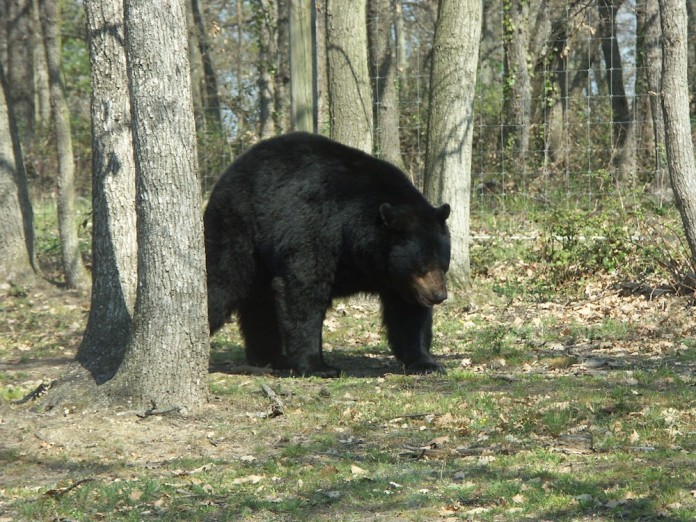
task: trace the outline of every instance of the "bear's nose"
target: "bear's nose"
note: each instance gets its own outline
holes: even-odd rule
[[[446,300],[448,296],[446,288],[442,288],[444,289],[439,289],[434,292],[430,299],[434,304],[439,304]]]

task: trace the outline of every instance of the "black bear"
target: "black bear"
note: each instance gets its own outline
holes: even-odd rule
[[[340,370],[325,364],[322,355],[322,325],[333,298],[364,292],[379,294],[391,351],[410,373],[443,372],[444,368],[429,355],[432,338],[432,307],[447,298],[445,276],[450,260],[450,240],[446,221],[451,210],[447,203],[438,208],[431,206],[400,169],[391,164],[321,136],[304,133],[293,133],[259,142],[235,160],[215,185],[204,213],[210,331],[216,332],[236,310],[244,340],[247,359],[252,364],[292,370],[302,375],[337,376]]]

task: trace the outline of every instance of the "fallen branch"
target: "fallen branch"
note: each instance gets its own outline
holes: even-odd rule
[[[158,409],[156,403],[152,400],[152,408],[144,411],[143,413],[135,413],[140,418],[146,418],[150,416],[159,415],[163,415],[168,414],[174,412],[178,412],[182,411],[180,406],[173,406],[166,408]]]
[[[268,398],[272,401],[270,417],[274,417],[279,416],[284,414],[284,403],[272,389],[266,384],[262,383],[261,385],[262,389]]]
[[[87,482],[93,481],[93,478],[85,478],[87,479],[82,479],[75,482],[69,486],[62,488],[57,488],[49,490],[44,493],[46,496],[55,497],[61,497],[69,492],[74,489]]]

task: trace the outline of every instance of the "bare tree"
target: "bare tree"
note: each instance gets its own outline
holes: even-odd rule
[[[126,397],[139,406],[175,406],[190,409],[200,407],[207,395],[207,373],[209,349],[201,204],[201,197],[198,186],[195,134],[191,96],[184,0],[177,0],[164,4],[126,0],[124,13],[129,84],[136,171],[136,197],[138,260],[138,284],[131,335],[121,364],[111,382],[113,394]]]
[[[528,68],[528,39],[530,6],[528,0],[510,0],[503,3],[503,30],[504,34],[503,45],[505,51],[503,88],[504,94],[504,112],[506,120],[502,130],[502,145],[504,150],[511,146],[511,152],[518,161],[525,162],[529,148],[531,117],[531,83]]]
[[[3,67],[0,63],[0,193],[2,197],[0,201],[0,281],[22,284],[33,280],[36,269],[34,242],[33,213],[29,197],[19,138],[12,110],[8,103],[8,87]]]
[[[277,53],[275,67],[275,86],[274,113],[275,125],[280,133],[286,132],[291,128],[290,117],[290,110],[288,106],[288,88],[290,81],[290,53],[289,0],[277,0],[277,12],[278,16],[277,25]]]
[[[366,15],[366,0],[357,0],[350,2],[339,0],[328,0],[326,4],[326,40],[327,50],[330,135],[335,140],[371,153],[373,148],[373,123],[372,100],[368,69]]]
[[[273,70],[277,54],[277,42],[276,29],[278,16],[276,10],[277,5],[275,0],[261,0],[257,3],[252,4],[255,30],[258,43],[258,56],[257,60],[258,74],[257,82],[259,102],[259,135],[262,139],[270,137],[276,134],[275,121],[272,114],[275,100],[275,84]]]
[[[467,286],[470,278],[469,243],[469,204],[471,180],[471,149],[473,134],[473,106],[482,16],[482,0],[440,0],[433,47],[430,87],[430,99],[426,150],[425,195],[434,204],[449,203],[452,208],[452,216],[448,222],[452,239],[452,258],[449,275],[455,286]]]
[[[668,165],[676,200],[681,216],[692,259],[696,261],[696,167],[689,115],[689,99],[687,65],[688,58],[687,43],[687,14],[685,0],[659,0],[661,24],[663,37],[663,68],[661,96],[665,123],[665,137]]]
[[[92,256],[93,260],[91,306],[86,330],[76,358],[77,362],[90,372],[95,382],[101,384],[113,376],[121,363],[130,335],[136,295],[137,265],[135,170],[126,61],[122,4],[99,0],[88,0],[84,2],[90,52],[92,91],[92,188],[93,222]]]
[[[612,135],[613,157],[619,179],[629,179],[635,170],[635,166],[633,150],[633,141],[634,137],[632,119],[623,79],[623,66],[617,37],[616,14],[622,2],[614,0],[598,0],[600,20],[600,31],[601,45],[607,72],[607,84],[611,101],[612,117]]]
[[[212,54],[208,40],[208,33],[202,8],[199,0],[191,0],[191,9],[196,30],[197,37],[197,41],[203,69],[203,85],[202,94],[205,118],[205,129],[215,133],[222,133],[221,104],[218,92],[218,83],[217,72],[213,60]]]
[[[75,170],[71,132],[70,114],[61,77],[61,68],[60,53],[61,45],[58,3],[52,0],[40,0],[40,15],[43,32],[50,87],[50,95],[58,157],[57,189],[58,209],[58,221],[64,274],[68,286],[74,288],[83,288],[89,286],[89,277],[82,260],[77,229],[75,194]]]
[[[368,34],[370,65],[370,75],[372,80],[373,110],[375,133],[375,141],[374,148],[378,156],[398,166],[403,168],[399,135],[399,108],[396,43],[395,38],[396,0],[368,0]]]
[[[313,0],[289,0],[289,32],[290,78],[292,129],[312,132],[316,129],[316,105],[314,89],[314,79],[313,48],[314,42],[313,19]]]
[[[643,140],[647,148],[651,153],[652,175],[651,189],[658,197],[669,199],[670,185],[666,165],[664,136],[664,122],[659,95],[661,91],[662,57],[660,18],[658,0],[641,0],[637,6],[637,48],[639,48],[637,69],[642,72],[639,84],[643,89],[639,94],[643,95],[647,103],[643,103],[647,117],[635,119],[645,121],[649,126],[649,139]]]
[[[31,42],[32,35],[38,28],[33,25],[33,17],[32,0],[7,0],[7,67],[6,71],[10,94],[9,100],[12,105],[21,139],[28,143],[33,142],[34,130],[34,79],[33,56]]]

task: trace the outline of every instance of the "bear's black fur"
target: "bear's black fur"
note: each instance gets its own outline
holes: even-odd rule
[[[432,306],[447,298],[445,275],[450,261],[450,241],[446,222],[450,209],[446,204],[438,208],[431,206],[400,170],[393,165],[318,135],[294,133],[260,142],[235,160],[215,185],[204,215],[208,279],[210,331],[215,332],[237,311],[249,363],[291,369],[303,375],[337,376],[339,370],[325,364],[322,357],[322,323],[333,298],[363,292],[380,294],[384,320],[391,350],[410,372],[445,371],[430,355],[432,336]]]

